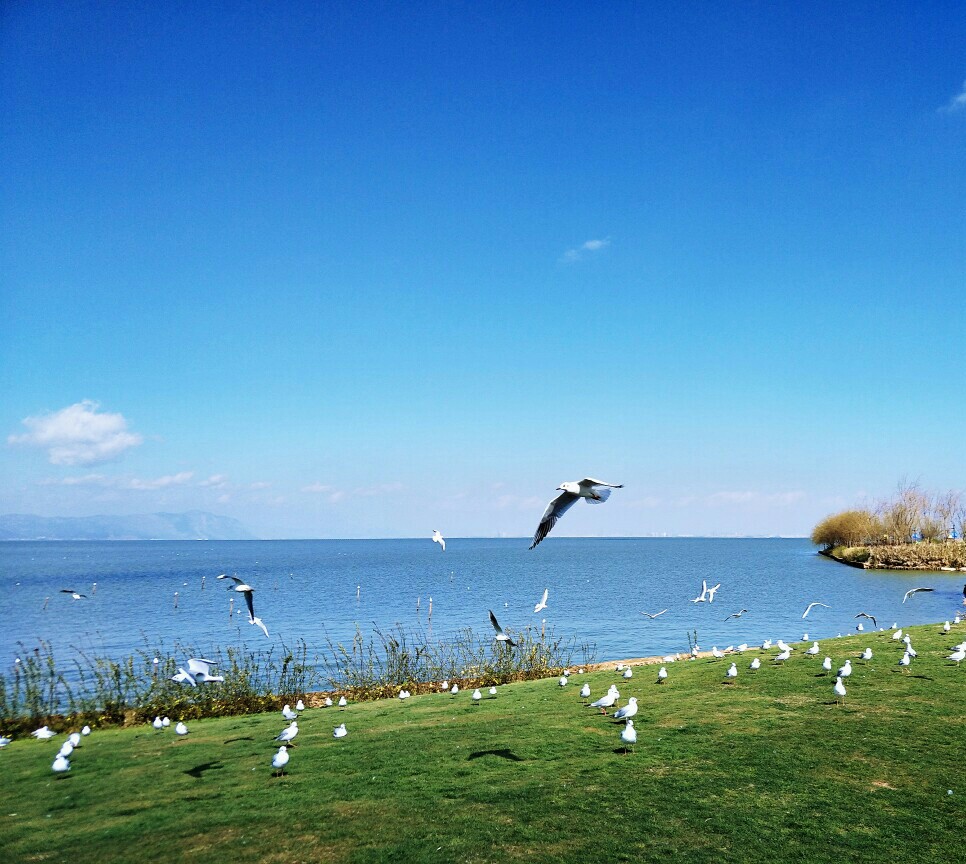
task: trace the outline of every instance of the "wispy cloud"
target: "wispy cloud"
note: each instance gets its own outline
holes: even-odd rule
[[[28,430],[25,434],[8,436],[7,442],[12,445],[25,445],[46,449],[50,463],[62,465],[88,465],[112,461],[126,450],[143,442],[142,435],[127,430],[127,420],[119,413],[98,412],[99,404],[90,400],[84,400],[55,412],[23,419],[22,423]]]
[[[227,487],[229,483],[228,477],[225,475],[217,474],[211,476],[198,484],[201,487],[218,489]]]
[[[959,93],[955,94],[946,105],[942,106],[939,110],[941,112],[950,113],[966,109],[966,81],[964,81],[962,88]]]
[[[561,257],[561,261],[568,263],[573,263],[602,250],[610,245],[610,239],[591,239],[576,247],[566,250]]]
[[[302,492],[320,494],[328,492],[335,491],[333,486],[326,484],[316,482],[300,488]]]
[[[55,485],[71,487],[87,487],[142,491],[163,489],[169,487],[186,485],[193,477],[193,472],[188,471],[170,475],[165,475],[152,479],[112,476],[94,473],[40,481],[41,485]]]
[[[249,484],[249,489],[254,490],[263,490],[271,487],[273,485],[269,482],[263,481],[257,481]]]
[[[774,493],[764,493],[747,490],[737,491],[719,491],[708,496],[704,499],[704,503],[709,506],[750,505],[748,504],[771,506],[788,506],[801,500],[805,497],[805,493],[799,490]]]

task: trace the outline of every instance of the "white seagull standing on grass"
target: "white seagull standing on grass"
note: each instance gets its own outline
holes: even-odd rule
[[[433,531],[432,541],[439,544],[441,548],[441,551],[445,551],[446,543],[439,530],[435,529]]]
[[[634,728],[634,724],[632,719],[628,719],[625,726],[620,735],[621,740],[624,744],[624,752],[626,756],[628,746],[633,747],[637,741],[637,734]]]
[[[617,710],[613,715],[614,719],[619,720],[624,720],[636,716],[638,709],[638,702],[636,697],[630,697],[627,704],[623,707]]]
[[[229,589],[243,594],[246,602],[249,614],[249,623],[259,627],[267,638],[269,635],[267,628],[261,619],[254,614],[253,603],[253,594],[254,590],[251,586],[246,584],[243,580],[235,576],[227,576],[227,574],[220,574],[217,579],[230,579],[235,583],[234,587]]]
[[[276,772],[276,776],[284,775],[284,768],[290,758],[286,745],[281,745],[272,760],[272,765]]]
[[[530,546],[531,550],[541,542],[549,533],[560,518],[578,499],[583,498],[589,503],[602,503],[608,499],[613,488],[623,488],[623,484],[612,484],[590,478],[585,478],[578,482],[565,482],[556,488],[562,493],[549,503],[539,523]]]

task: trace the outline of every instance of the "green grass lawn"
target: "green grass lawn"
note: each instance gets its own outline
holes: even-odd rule
[[[629,681],[610,670],[575,676],[566,688],[553,679],[506,685],[474,706],[468,691],[305,711],[284,777],[273,777],[274,738],[287,723],[277,714],[193,721],[187,740],[148,727],[96,730],[73,755],[71,773],[55,777],[49,768],[64,735],[45,742],[19,738],[0,753],[0,858],[6,862],[65,862],[538,861],[838,862],[842,861],[963,861],[966,791],[966,670],[945,662],[948,647],[966,638],[966,622],[944,636],[938,626],[910,628],[918,658],[907,673],[895,666],[902,650],[887,631],[822,641],[818,659],[805,659],[799,647],[783,667],[771,666],[775,650],[669,665],[668,683],[656,685],[657,666],[639,666]],[[577,690],[586,680],[597,698],[611,682],[639,701],[637,750],[625,756],[618,736],[622,725],[581,705]],[[833,678],[819,667],[825,653],[838,665],[851,656],[854,669],[845,706],[834,703]],[[722,683],[732,658],[740,671],[735,685]],[[334,741],[331,730],[344,721],[349,737]],[[855,658],[868,645],[875,653],[868,664]],[[748,662],[760,654],[763,668],[749,673]]]

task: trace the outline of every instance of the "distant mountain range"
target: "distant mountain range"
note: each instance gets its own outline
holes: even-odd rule
[[[0,540],[245,540],[256,539],[238,520],[201,511],[190,511],[183,513],[161,513],[130,515],[102,515],[86,517],[47,517],[19,514],[0,515]]]

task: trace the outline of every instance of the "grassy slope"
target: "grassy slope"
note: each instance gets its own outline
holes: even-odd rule
[[[901,651],[885,632],[822,642],[836,665],[870,645],[876,655],[870,663],[855,661],[845,708],[834,703],[831,678],[798,650],[785,667],[746,671],[754,651],[736,658],[740,676],[734,686],[721,683],[728,660],[673,664],[667,685],[655,685],[656,667],[639,667],[629,682],[610,671],[572,677],[600,695],[611,681],[640,700],[637,751],[625,757],[619,745],[620,725],[580,705],[576,683],[561,689],[554,679],[510,685],[474,707],[468,693],[424,696],[306,712],[285,778],[272,778],[273,738],[285,724],[277,714],[195,721],[187,741],[146,728],[95,731],[73,757],[71,774],[56,779],[48,768],[64,736],[45,742],[18,740],[0,753],[0,844],[8,861],[368,861],[619,860],[652,861],[863,861],[887,851],[891,860],[959,860],[966,814],[966,671],[945,663],[946,647],[966,638],[966,622],[944,637],[935,625],[910,630],[920,656],[907,674],[894,666]],[[348,738],[332,740],[332,727],[345,720]]]

